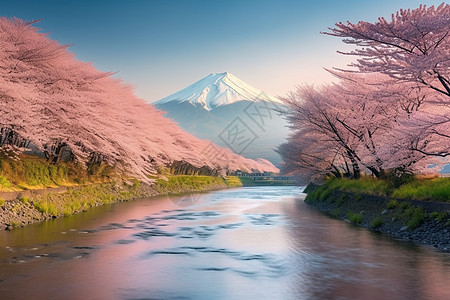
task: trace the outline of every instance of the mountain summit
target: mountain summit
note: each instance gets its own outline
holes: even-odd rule
[[[206,110],[210,111],[218,107],[235,103],[241,101],[248,101],[255,102],[266,101],[274,103],[282,103],[279,99],[265,94],[265,93],[251,86],[228,72],[222,73],[213,73],[209,75],[189,86],[173,94],[155,102],[153,104],[157,106],[171,102],[187,102],[195,106],[204,108]]]
[[[209,140],[220,146],[228,148],[237,154],[242,154],[249,158],[264,158],[277,165],[281,162],[281,158],[274,150],[280,144],[286,141],[289,132],[286,122],[280,113],[285,107],[279,99],[270,96],[251,86],[229,73],[225,72],[211,74],[180,91],[153,103],[158,109],[165,112],[164,116],[173,120],[181,127],[198,138]]]

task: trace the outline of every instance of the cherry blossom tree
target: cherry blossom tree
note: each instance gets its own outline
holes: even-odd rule
[[[450,161],[450,76],[450,5],[444,3],[437,7],[422,6],[413,10],[401,10],[392,16],[390,21],[380,17],[377,22],[339,23],[326,34],[343,38],[345,43],[355,45],[355,50],[343,54],[356,56],[357,60],[346,70],[328,70],[341,79],[338,84],[325,86],[320,88],[304,87],[289,95],[285,100],[291,111],[286,115],[294,131],[288,143],[278,149],[286,162],[303,169],[309,178],[320,178],[327,174],[343,173],[358,178],[358,168],[379,177],[384,176],[386,170],[397,170],[413,172],[426,172],[432,170],[431,165],[437,170]]]
[[[443,160],[426,154],[424,148],[419,151],[419,147],[427,146],[427,149],[442,149],[438,142],[429,142],[431,121],[413,122],[420,113],[418,107],[422,108],[424,95],[417,93],[417,89],[411,87],[407,84],[399,84],[383,74],[361,74],[335,73],[341,79],[339,84],[327,85],[317,88],[303,86],[283,100],[291,108],[287,114],[287,118],[294,132],[287,144],[280,146],[279,151],[285,162],[284,171],[298,173],[311,180],[323,178],[327,174],[355,178],[359,178],[361,172],[370,173],[377,177],[383,177],[394,170],[402,172],[419,172],[430,171],[428,165],[442,165]],[[427,130],[425,125],[430,125]]]
[[[294,131],[287,144],[282,145],[278,150],[282,157],[286,165],[292,164],[301,167],[300,172],[309,170],[311,179],[324,173],[334,170],[339,174],[339,168],[343,169],[346,164],[345,172],[350,176],[354,178],[359,178],[361,173],[359,161],[360,160],[355,150],[358,142],[356,137],[353,135],[338,122],[339,118],[335,111],[330,109],[330,103],[327,95],[327,91],[318,91],[312,87],[308,86],[300,87],[296,92],[291,93],[283,100],[290,109],[286,112],[287,119]],[[352,170],[350,171],[349,165],[351,165]],[[291,165],[285,171],[292,167]]]
[[[401,10],[393,14],[390,21],[379,17],[378,22],[372,23],[361,21],[355,24],[351,23],[337,23],[335,28],[329,28],[331,32],[324,32],[326,34],[343,38],[345,43],[357,46],[355,50],[345,54],[360,57],[352,66],[363,72],[380,72],[402,81],[416,82],[424,85],[436,91],[446,97],[450,97],[450,79],[449,75],[450,65],[450,5],[443,3],[439,7],[421,5],[418,9]]]
[[[267,161],[258,161],[246,159],[226,149],[218,147],[217,155],[211,156],[204,151],[211,142],[198,139],[182,130],[173,122],[165,118],[155,108],[133,94],[132,88],[111,77],[109,73],[100,72],[91,65],[76,60],[67,48],[50,39],[33,26],[33,22],[25,22],[19,19],[0,18],[0,113],[1,143],[25,148],[30,142],[42,150],[50,162],[58,163],[64,155],[89,165],[103,163],[108,163],[129,174],[143,178],[148,174],[156,172],[158,166],[169,165],[178,162],[183,162],[195,168],[205,168],[224,175],[228,170],[259,171],[279,171]]]

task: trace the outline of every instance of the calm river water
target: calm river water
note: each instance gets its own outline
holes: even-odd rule
[[[246,187],[180,197],[163,197],[103,206],[75,216],[50,221],[9,232],[0,232],[0,299],[265,299],[450,299],[450,255],[402,241],[397,241],[322,215],[303,202],[304,196],[299,187]]]

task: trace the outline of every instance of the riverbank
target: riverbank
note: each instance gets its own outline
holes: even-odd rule
[[[416,243],[432,246],[446,252],[450,252],[450,203],[435,202],[401,199],[393,199],[385,196],[367,195],[329,189],[319,186],[309,185],[305,191],[308,195],[305,200],[306,203],[316,208],[322,212],[330,216],[348,221],[358,226],[364,227],[370,230],[386,234],[395,238],[409,240]]]
[[[257,179],[250,177],[239,177],[239,179],[243,186],[294,186],[296,185],[294,181],[295,180],[284,180],[262,179]]]
[[[122,180],[118,179],[105,183],[96,183],[85,185],[33,190],[1,193],[4,198],[0,198],[0,230],[10,230],[16,227],[22,227],[28,224],[70,215],[85,211],[92,207],[116,202],[129,201],[137,198],[215,190],[241,186],[239,179],[231,176],[226,178],[207,176],[172,175],[159,178],[155,178],[155,184],[145,184],[137,180]]]

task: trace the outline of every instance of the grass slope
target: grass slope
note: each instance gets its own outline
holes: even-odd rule
[[[383,196],[404,199],[445,202],[450,201],[450,178],[433,178],[413,179],[399,187],[395,187],[386,180],[371,178],[363,178],[359,180],[339,179],[329,179],[324,185],[325,189],[344,191],[360,194],[365,194]]]
[[[0,155],[0,191],[4,192],[11,191],[16,191],[32,189],[39,189],[51,187],[68,186],[98,182],[102,182],[108,179],[113,172],[112,167],[105,165],[97,169],[95,173],[89,174],[83,167],[76,163],[62,162],[56,165],[48,163],[44,158],[26,155],[21,155],[17,157],[9,156],[2,152]]]

